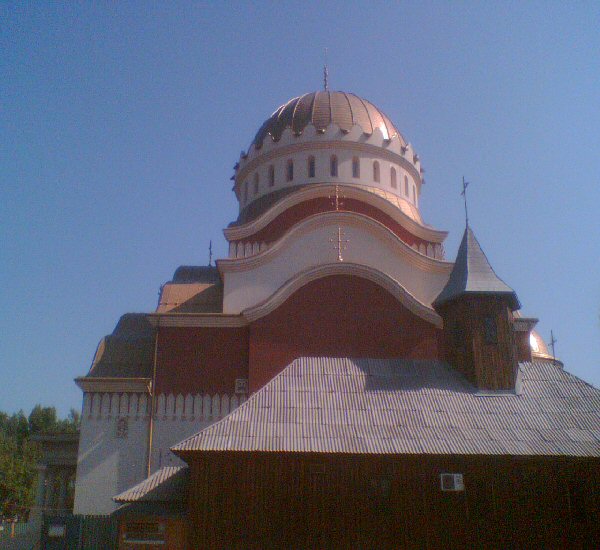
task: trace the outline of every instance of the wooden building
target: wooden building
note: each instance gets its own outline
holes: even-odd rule
[[[432,362],[306,358],[296,361],[227,418],[173,448],[190,466],[188,513],[191,545],[198,548],[593,548],[599,542],[600,468],[596,428],[599,392],[550,363],[524,363],[520,365],[521,391],[511,394],[482,393],[444,363]],[[589,429],[572,429],[575,418]]]

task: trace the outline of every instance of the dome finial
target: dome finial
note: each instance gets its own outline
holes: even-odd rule
[[[327,91],[328,89],[328,73],[327,56],[328,48],[324,48],[324,65],[323,70],[324,86],[324,90]]]

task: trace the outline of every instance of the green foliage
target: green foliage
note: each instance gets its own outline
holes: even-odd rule
[[[55,407],[43,407],[37,404],[27,418],[22,411],[9,415],[0,411],[0,516],[14,517],[16,515],[26,518],[27,512],[35,499],[36,473],[36,463],[38,459],[38,451],[34,442],[30,439],[32,435],[52,433],[72,433],[78,431],[80,416],[76,410],[72,409],[66,419],[58,419]]]

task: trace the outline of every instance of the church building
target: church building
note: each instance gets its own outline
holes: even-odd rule
[[[84,395],[73,512],[90,515],[117,514],[121,519],[121,548],[140,548],[139,544],[165,544],[170,548],[436,548],[600,547],[600,391],[565,371],[534,330],[537,319],[522,317],[517,293],[496,274],[468,223],[455,260],[446,259],[443,243],[448,233],[425,223],[418,208],[425,185],[420,157],[391,120],[372,103],[354,94],[324,90],[290,99],[267,119],[235,166],[233,187],[240,214],[224,231],[230,254],[209,266],[181,266],[163,287],[155,312],[123,314],[112,333],[101,340],[88,373],[76,380]]]

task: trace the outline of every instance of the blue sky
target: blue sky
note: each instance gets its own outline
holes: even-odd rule
[[[557,353],[570,372],[600,386],[600,7],[597,2],[545,2],[429,2],[137,3],[5,3],[0,4],[0,278],[3,302],[0,326],[0,410],[30,409],[36,402],[57,406],[62,415],[82,402],[72,378],[87,372],[99,338],[111,331],[122,312],[154,310],[160,284],[168,280],[179,264],[206,264],[208,241],[212,238],[218,257],[227,254],[222,230],[237,214],[231,186],[232,167],[264,119],[288,98],[322,87],[323,47],[329,47],[330,88],[354,92],[372,101],[388,114],[419,153],[427,174],[420,207],[428,224],[451,231],[445,247],[450,258],[455,255],[464,225],[459,183],[463,174],[470,180],[470,222],[497,273],[518,292],[525,314],[541,318],[538,329],[547,340],[552,328],[558,338]]]

